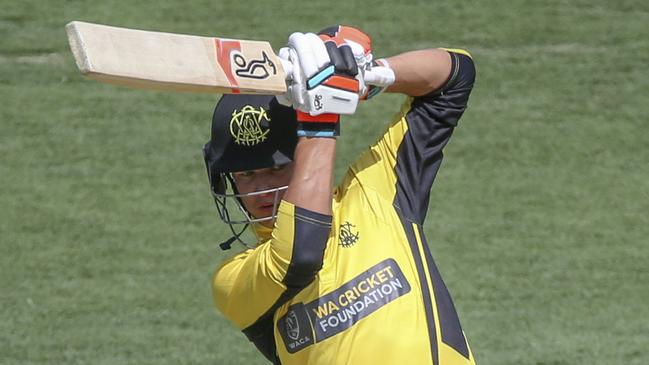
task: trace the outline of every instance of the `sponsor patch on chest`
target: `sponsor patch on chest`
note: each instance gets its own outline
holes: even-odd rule
[[[289,353],[294,353],[308,346],[340,333],[351,327],[360,320],[368,316],[383,306],[410,292],[411,288],[397,263],[392,259],[386,259],[362,273],[333,291],[309,303],[298,303],[290,306],[287,313],[278,320],[277,324],[279,332]]]

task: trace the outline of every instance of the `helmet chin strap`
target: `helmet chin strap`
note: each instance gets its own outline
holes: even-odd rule
[[[227,223],[228,226],[233,235],[233,236],[218,245],[223,250],[229,250],[234,242],[237,241],[243,245],[247,248],[251,248],[247,243],[243,241],[240,237],[245,231],[248,227],[250,223],[246,223],[239,232],[235,232],[234,226],[230,223]],[[233,180],[228,173],[225,177],[230,183],[235,193],[239,193]],[[224,206],[224,212],[228,221],[230,219],[228,210]],[[240,207],[244,207],[242,201],[237,197],[237,201]]]
[[[230,229],[233,234],[233,236],[227,240],[219,244],[220,248],[225,251],[230,249],[232,244],[236,241],[238,241],[246,247],[251,249],[251,247],[242,240],[239,238],[247,228],[250,224],[245,224],[241,230],[237,233],[234,230],[232,225],[227,225],[231,228]]]

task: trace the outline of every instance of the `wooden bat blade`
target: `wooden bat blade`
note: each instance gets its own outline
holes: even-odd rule
[[[280,94],[286,91],[285,74],[280,61],[268,42],[207,37],[130,29],[76,21],[72,21],[66,25],[68,40],[77,65],[82,74],[98,81],[130,87],[175,91],[223,93]]]

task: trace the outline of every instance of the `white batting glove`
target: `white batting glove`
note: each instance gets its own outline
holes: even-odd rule
[[[288,49],[281,49],[279,53],[282,60],[291,64],[291,74],[288,78],[287,92],[277,99],[285,105],[291,105],[296,109],[314,116],[322,114],[354,114],[359,98],[358,91],[359,87],[358,83],[354,78],[357,73],[357,68],[353,59],[352,52],[344,47],[328,46],[314,33],[293,33],[289,38]]]
[[[278,54],[284,70],[286,74],[286,81],[287,89],[286,93],[276,96],[276,98],[280,104],[291,107],[297,110],[299,105],[304,104],[305,84],[296,52],[288,47],[284,47],[279,50]]]
[[[362,100],[368,99],[376,95],[395,82],[395,78],[394,73],[385,60],[378,60],[373,62],[371,39],[369,35],[362,31],[354,27],[342,25],[334,25],[321,30],[318,34],[323,37],[338,44],[346,44],[350,46],[359,70],[356,77],[359,82],[359,94]]]

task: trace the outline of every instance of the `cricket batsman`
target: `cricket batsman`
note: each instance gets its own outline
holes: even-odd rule
[[[243,230],[252,229],[258,241],[246,243],[248,248],[220,265],[213,276],[213,294],[217,309],[236,325],[273,364],[295,365],[336,364],[407,364],[462,365],[475,363],[450,295],[432,258],[423,228],[429,203],[429,194],[443,158],[443,151],[466,108],[475,77],[473,58],[464,50],[438,48],[412,51],[382,59],[372,59],[370,37],[353,27],[333,26],[318,33],[294,33],[289,37],[288,46],[279,52],[285,70],[289,70],[288,92],[281,96],[224,95],[215,107],[210,141],[203,148],[211,188],[220,217],[231,227],[234,236],[221,247],[240,241]],[[336,145],[345,141],[339,134],[338,115],[353,113],[359,100],[368,100],[381,91],[406,94],[406,99],[376,143],[363,152],[349,168],[339,186],[332,186]]]

